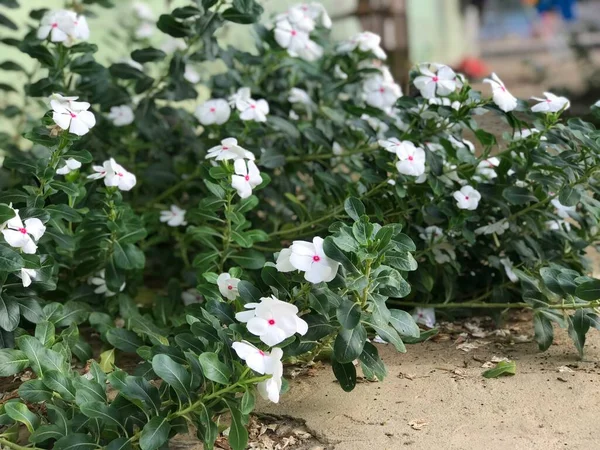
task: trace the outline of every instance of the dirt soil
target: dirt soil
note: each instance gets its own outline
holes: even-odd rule
[[[388,377],[382,382],[370,382],[363,379],[351,393],[342,392],[329,366],[323,365],[290,383],[290,392],[284,395],[279,405],[260,405],[263,410],[272,414],[294,417],[304,422],[307,430],[322,443],[316,447],[300,446],[294,448],[339,450],[446,449],[460,450],[499,449],[600,449],[600,435],[596,432],[600,410],[600,334],[594,330],[590,331],[584,361],[579,360],[576,350],[564,330],[556,330],[555,342],[546,353],[539,352],[536,343],[529,341],[522,335],[504,342],[495,338],[472,339],[472,335],[448,339],[441,342],[428,342],[409,346],[407,354],[399,354],[389,345],[376,344],[388,369]],[[506,357],[517,362],[517,375],[492,379],[482,377],[483,365],[495,358]],[[530,318],[524,317],[517,325],[531,335]]]

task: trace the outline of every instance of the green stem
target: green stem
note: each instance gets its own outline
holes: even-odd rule
[[[36,447],[28,447],[19,445],[1,437],[0,438],[0,443],[1,445],[9,448],[15,450],[43,450],[43,449]]]

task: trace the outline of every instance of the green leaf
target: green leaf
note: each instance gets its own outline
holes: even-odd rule
[[[121,328],[112,328],[107,331],[106,336],[107,341],[113,346],[118,349],[130,353],[135,353],[140,346],[144,345],[143,341],[139,338],[137,334],[131,331]]]
[[[240,409],[242,414],[247,415],[251,413],[254,409],[256,400],[256,396],[254,390],[251,388],[247,388],[241,400],[240,405]]]
[[[418,326],[414,320],[411,314],[403,310],[393,309],[389,311],[391,314],[390,323],[394,328],[402,337],[419,338],[420,334],[420,330]]]
[[[363,203],[357,198],[353,197],[350,197],[345,200],[344,204],[344,208],[349,217],[353,219],[355,222],[359,221],[360,217],[365,214],[365,208]]]
[[[69,401],[74,401],[76,392],[73,386],[71,379],[62,373],[56,370],[49,370],[44,373],[42,381],[48,388],[58,393],[64,400]]]
[[[98,401],[96,402],[90,402],[79,405],[80,411],[86,416],[93,419],[97,419],[106,424],[111,424],[118,428],[122,427],[121,423],[122,421],[116,408]]]
[[[228,439],[229,443],[233,450],[245,450],[248,442],[248,432],[244,425],[244,421],[240,410],[231,402],[226,400],[226,403],[230,411],[231,417],[231,424]]]
[[[169,356],[165,354],[156,354],[152,360],[152,367],[155,373],[168,384],[172,387],[186,400],[191,399],[192,379],[191,375],[183,365],[177,363]]]
[[[45,402],[51,400],[53,393],[50,389],[48,389],[42,381],[38,379],[29,380],[20,385],[18,391],[20,397],[27,402],[32,403],[38,403]]]
[[[260,299],[262,296],[262,292],[258,289],[251,283],[242,279],[238,284],[238,292],[240,297],[244,303],[260,303]]]
[[[342,364],[346,363],[350,363],[359,357],[363,350],[365,342],[367,338],[367,333],[363,325],[359,324],[358,326],[352,329],[341,329],[335,340],[333,349],[335,360]]]
[[[575,295],[583,300],[592,301],[600,299],[600,279],[595,279],[593,280],[587,281],[581,284],[576,288]]]
[[[526,188],[514,186],[511,186],[504,189],[502,193],[503,197],[510,203],[514,205],[522,205],[526,204],[530,202],[536,202],[539,200]]]
[[[131,450],[132,448],[131,440],[125,437],[121,437],[116,439],[112,441],[106,446],[106,450]]]
[[[2,26],[8,28],[12,30],[18,30],[18,28],[16,24],[11,20],[9,18],[2,14],[0,14],[0,26]]]
[[[131,58],[135,61],[140,63],[153,62],[160,61],[166,57],[166,53],[161,50],[151,47],[135,50],[131,54]]]
[[[388,325],[384,323],[378,323],[374,320],[370,320],[370,324],[379,336],[385,341],[394,345],[394,346],[398,352],[404,353],[406,352],[406,348],[402,340],[395,329]]]
[[[127,376],[125,379],[124,385],[120,390],[122,395],[132,401],[139,400],[143,406],[145,411],[152,410],[158,415],[161,405],[160,395],[158,389],[150,384],[145,378],[138,376]]]
[[[502,376],[508,376],[515,375],[516,371],[516,363],[513,361],[499,361],[495,367],[485,371],[482,374],[483,377],[488,378],[496,378]]]
[[[212,450],[219,433],[217,425],[212,419],[212,415],[206,407],[203,402],[199,407],[198,416],[201,426],[198,430],[201,437],[204,443],[207,450]]]
[[[0,328],[1,328],[7,331],[13,331],[18,327],[20,319],[20,310],[18,302],[12,297],[5,295],[0,296]]]
[[[191,34],[191,30],[186,24],[181,22],[177,20],[171,15],[164,14],[159,17],[157,24],[157,28],[163,32],[169,35],[177,38],[181,38],[186,37]]]
[[[7,415],[12,419],[25,425],[31,434],[37,426],[41,423],[39,417],[29,410],[25,404],[18,402],[8,402],[4,404],[4,410]]]
[[[263,253],[253,249],[247,249],[230,256],[230,259],[243,268],[256,270],[260,269],[264,266],[266,261],[265,257]]]
[[[341,305],[337,308],[336,312],[336,316],[343,328],[348,329],[352,329],[356,327],[359,323],[361,315],[361,310],[360,305],[349,300],[344,300]]]
[[[5,246],[0,245],[0,271],[9,272],[14,272],[19,270],[24,267],[24,261],[20,254],[15,251]]]
[[[363,372],[365,372],[365,368],[378,379],[382,382],[387,374],[387,370],[384,363],[379,356],[377,348],[372,344],[370,342],[366,342],[363,351],[359,357],[359,359],[363,366]]]
[[[567,186],[561,190],[559,196],[559,202],[564,206],[576,206],[580,200],[581,196],[579,190],[569,186]]]
[[[37,299],[33,298],[20,298],[16,300],[18,302],[21,315],[27,320],[32,323],[37,324],[43,321],[44,317],[42,309]]]
[[[578,351],[581,359],[583,358],[584,352],[584,347],[586,339],[586,334],[589,330],[591,323],[589,318],[586,314],[583,309],[578,309],[573,316],[568,317],[568,334],[572,339]]]
[[[348,272],[353,273],[360,273],[356,267],[352,262],[337,246],[335,242],[331,236],[325,238],[323,244],[323,249],[326,255],[333,260],[341,263]]]
[[[230,370],[225,364],[220,361],[215,353],[205,352],[199,356],[199,361],[203,371],[204,376],[212,381],[222,384],[228,384],[231,374]]]
[[[54,443],[53,450],[94,450],[98,448],[98,446],[94,438],[88,434],[80,433],[74,433],[63,437]]]
[[[142,450],[156,450],[165,444],[169,437],[169,433],[171,430],[171,426],[165,417],[158,416],[153,418],[143,427],[140,437],[139,445]]]
[[[536,311],[533,318],[534,329],[535,335],[535,339],[538,344],[540,350],[543,351],[547,350],[549,348],[553,341],[554,336],[552,324],[549,319],[542,314],[538,311]]]
[[[12,376],[26,369],[29,365],[29,360],[23,351],[13,349],[0,349],[0,377],[7,377]]]
[[[36,325],[35,332],[35,338],[39,340],[43,346],[47,347],[51,347],[54,343],[55,339],[55,328],[54,324],[48,321],[42,321]]]
[[[356,384],[356,369],[352,362],[345,363],[341,363],[336,360],[332,360],[332,368],[335,376],[339,383],[341,387],[345,392],[349,392],[353,390]]]
[[[145,264],[145,256],[143,251],[133,244],[128,244],[122,245],[118,242],[115,242],[114,247],[114,252],[113,256],[116,267],[126,270],[140,270],[144,268]]]

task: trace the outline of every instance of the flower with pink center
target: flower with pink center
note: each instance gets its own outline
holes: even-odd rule
[[[231,113],[231,109],[227,101],[223,99],[211,99],[196,107],[195,115],[200,123],[205,126],[216,124],[217,125],[221,125],[225,123],[229,120]]]
[[[482,81],[489,84],[492,86],[493,101],[502,111],[507,112],[513,111],[517,107],[518,103],[517,99],[508,91],[504,84],[496,74],[492,72],[491,78],[487,78]]]
[[[92,168],[96,173],[90,175],[86,178],[95,180],[104,178],[105,187],[116,187],[120,190],[125,191],[131,190],[135,185],[137,180],[135,175],[127,171],[112,158],[104,162],[102,166],[93,166]]]
[[[289,55],[293,57],[298,57],[300,53],[310,39],[309,38],[309,34],[299,26],[291,22],[286,18],[276,22],[274,33],[275,40],[281,47],[287,49]]]
[[[64,97],[59,94],[53,94],[50,98],[50,104],[53,111],[53,120],[61,129],[66,130],[76,135],[81,136],[87,134],[96,122],[95,117],[92,112],[87,111],[91,105],[87,102],[77,102],[78,97]]]
[[[252,334],[259,337],[261,341],[267,345],[272,346],[276,345],[297,333],[301,335],[305,335],[308,329],[308,324],[302,319],[298,315],[299,310],[295,305],[281,301],[275,297],[262,297],[260,303],[248,303],[243,306],[249,311],[243,311],[236,314],[236,320],[246,324],[248,331]]]
[[[160,212],[160,216],[159,221],[165,223],[172,227],[184,226],[188,224],[185,220],[186,210],[183,209],[172,203],[169,210],[164,210]]]
[[[223,296],[229,300],[235,300],[238,296],[238,290],[237,286],[240,281],[240,279],[233,277],[228,273],[221,273],[217,279],[217,285],[220,292]]]
[[[304,278],[311,283],[330,282],[335,278],[340,267],[340,263],[331,259],[324,253],[323,246],[323,239],[319,237],[314,237],[313,242],[301,241],[294,241],[289,249],[284,249],[279,253],[276,264],[277,270],[281,272],[288,272],[296,270],[305,272]]]
[[[373,32],[366,31],[356,35],[349,40],[341,42],[338,47],[338,53],[349,53],[357,49],[363,52],[371,52],[377,59],[385,60],[387,57],[384,50],[380,47],[381,41],[381,37]]]
[[[252,160],[248,161],[241,159],[237,159],[234,163],[234,167],[235,175],[232,175],[232,187],[237,190],[238,195],[242,198],[247,198],[252,194],[252,190],[257,186],[262,183],[262,178],[256,165]]]
[[[238,145],[237,139],[233,138],[226,138],[221,141],[221,144],[213,147],[209,150],[205,158],[208,159],[215,159],[216,161],[246,159],[255,160],[254,154]]]
[[[427,99],[433,98],[437,95],[442,96],[446,96],[455,91],[457,87],[456,74],[450,67],[440,64],[435,63],[431,64],[426,63],[418,65],[418,70],[420,75],[415,78],[413,82],[414,86],[419,89],[422,96]]]
[[[42,18],[40,23],[40,27],[37,32],[37,38],[43,40],[49,37],[51,42],[60,42],[67,46],[72,46],[77,39],[84,40],[89,39],[89,28],[85,16],[78,16],[74,11],[64,10],[54,10],[52,11],[47,11]]]
[[[60,175],[65,175],[71,172],[80,168],[82,163],[78,161],[73,158],[69,158],[64,162],[64,166],[61,167],[56,170],[56,173]]]
[[[257,100],[249,99],[246,103],[244,108],[240,114],[240,120],[247,121],[266,122],[267,118],[266,117],[269,113],[269,106],[266,100],[262,99]]]
[[[15,216],[2,225],[2,233],[6,242],[11,246],[19,249],[26,254],[35,254],[37,247],[36,242],[42,237],[45,232],[46,228],[38,218],[32,218],[26,219],[23,223],[19,215],[19,210],[13,209]]]
[[[565,97],[558,96],[549,92],[544,92],[545,99],[536,97],[531,98],[540,102],[532,107],[531,110],[534,112],[550,113],[554,113],[568,109],[570,106],[570,101]]]
[[[433,308],[424,308],[418,307],[413,310],[412,316],[416,323],[421,324],[429,328],[434,328],[436,320],[435,316],[435,312]]]
[[[122,105],[120,106],[115,106],[111,107],[110,112],[107,117],[111,120],[114,126],[119,127],[125,126],[130,124],[134,122],[135,117],[134,113],[131,107],[127,105]]]
[[[400,86],[391,80],[386,79],[383,75],[376,75],[368,78],[363,84],[363,93],[366,103],[369,105],[382,110],[389,110],[402,95],[402,92]]]
[[[500,164],[500,160],[496,157],[490,157],[490,158],[483,160],[477,165],[476,172],[477,175],[476,178],[478,181],[487,180],[491,180],[497,178],[497,174],[495,170]]]
[[[303,47],[298,50],[298,57],[308,62],[312,62],[320,59],[323,55],[324,51],[322,47],[313,40],[307,40]]]
[[[267,374],[271,366],[271,357],[270,353],[259,349],[247,341],[244,340],[240,342],[233,342],[232,347],[240,358],[245,361],[248,367],[259,374]]]
[[[425,151],[421,148],[415,146],[411,141],[403,141],[396,148],[396,154],[399,160],[396,164],[396,168],[400,174],[418,177],[425,173]]]
[[[453,196],[457,203],[457,207],[460,209],[473,210],[477,209],[479,202],[481,198],[481,194],[475,189],[471,185],[467,185],[462,187],[459,191],[454,191]]]

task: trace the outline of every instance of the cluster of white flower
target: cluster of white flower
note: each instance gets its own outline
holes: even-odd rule
[[[329,282],[333,280],[337,274],[340,264],[339,262],[333,260],[326,255],[323,249],[323,239],[319,237],[315,237],[312,242],[302,241],[293,241],[292,245],[287,249],[281,250],[276,261],[276,267],[279,272],[289,272],[297,270],[304,272],[304,276],[306,280],[312,283]]]
[[[86,178],[95,180],[104,179],[104,184],[108,187],[116,187],[120,190],[125,191],[131,190],[135,185],[137,180],[135,175],[127,171],[112,158],[104,162],[102,166],[96,166],[98,165],[91,166],[96,173],[91,174]]]
[[[77,40],[89,40],[90,31],[85,16],[81,15],[77,15],[74,11],[66,10],[52,10],[46,12],[41,20],[40,26],[37,32],[37,38],[43,40],[49,37],[51,42],[59,42],[68,47],[72,46]]]
[[[358,34],[347,40],[340,43],[337,49],[338,52],[344,54],[352,52],[358,49],[359,51],[372,53],[378,59],[384,60],[388,57],[385,52],[381,47],[381,37],[374,33],[367,31]]]
[[[239,111],[241,120],[246,121],[266,122],[266,117],[269,113],[269,106],[266,100],[262,99],[256,100],[252,98],[250,88],[246,87],[241,88],[234,94],[228,98],[230,106],[234,107]]]
[[[293,57],[298,57],[308,61],[314,61],[320,58],[323,54],[323,50],[317,43],[310,39],[310,33],[317,27],[317,20],[324,28],[331,28],[331,20],[322,4],[315,2],[295,5],[286,12],[278,15],[276,19],[274,34],[275,39],[279,45],[287,50],[289,55]]]
[[[53,111],[53,121],[62,129],[79,136],[87,134],[91,128],[95,126],[96,120],[92,112],[87,110],[92,106],[87,102],[79,102],[77,96],[67,97],[55,93],[50,96],[50,105]]]
[[[252,190],[257,186],[262,183],[262,178],[259,170],[254,162],[255,156],[249,151],[244,149],[240,146],[235,138],[228,138],[221,141],[221,144],[214,147],[209,150],[206,156],[207,159],[215,159],[216,161],[227,160],[234,160],[234,173],[236,174],[232,175],[232,187],[236,189],[240,198],[246,198],[252,195]]]

